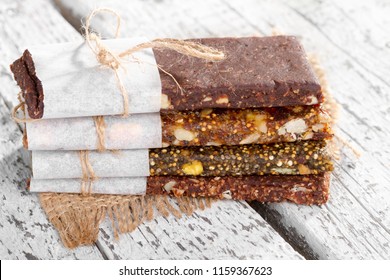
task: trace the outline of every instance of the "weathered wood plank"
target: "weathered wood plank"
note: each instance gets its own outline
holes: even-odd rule
[[[23,190],[26,178],[30,176],[30,172],[23,159],[25,154],[22,147],[22,134],[17,124],[11,121],[9,107],[16,105],[16,95],[18,91],[8,69],[8,65],[17,57],[23,49],[22,45],[26,43],[51,42],[65,41],[80,37],[75,31],[59,14],[51,5],[44,1],[36,1],[28,3],[24,1],[8,1],[2,1],[0,8],[0,36],[1,40],[0,49],[0,148],[0,206],[1,210],[0,221],[0,259],[103,259],[102,255],[96,246],[85,247],[74,250],[69,250],[63,247],[56,231],[47,219],[39,204],[38,197]],[[4,103],[3,98],[7,101],[8,106]]]
[[[311,256],[321,258],[389,258],[390,254],[390,203],[388,199],[390,192],[390,173],[389,169],[390,149],[390,129],[386,124],[390,114],[389,105],[389,81],[382,77],[388,72],[390,57],[389,49],[388,17],[390,6],[377,0],[369,3],[362,1],[286,1],[282,2],[247,0],[243,6],[242,1],[213,1],[181,2],[173,0],[169,1],[135,1],[131,4],[115,1],[94,1],[58,0],[69,16],[76,22],[93,8],[106,4],[120,12],[125,21],[125,34],[135,35],[147,35],[152,38],[168,36],[180,38],[220,36],[244,36],[262,33],[269,34],[274,27],[286,33],[300,35],[308,51],[318,54],[326,71],[332,91],[342,106],[340,120],[338,124],[339,134],[364,153],[358,162],[347,148],[343,150],[342,159],[336,166],[332,182],[332,190],[330,203],[323,207],[305,207],[286,203],[263,206],[262,210],[267,219],[277,221],[277,225],[288,237],[290,232],[295,233],[296,247]],[[106,19],[98,18],[93,25],[106,36],[111,36]]]
[[[254,211],[246,205],[241,206],[238,202],[232,205],[225,203],[219,204],[203,213],[180,220],[158,217],[152,223],[144,225],[132,235],[125,235],[118,243],[103,233],[109,231],[109,222],[105,224],[97,244],[107,258],[160,258],[277,258],[298,259],[302,257],[297,253]],[[19,131],[9,118],[9,110],[1,103],[4,113],[2,118],[6,121],[11,131],[1,131],[6,143],[11,137],[16,146],[13,152],[9,152],[13,146],[5,147],[0,167],[2,183],[2,189],[4,214],[0,219],[0,225],[4,225],[4,231],[0,231],[0,240],[4,245],[0,251],[0,257],[7,258],[102,258],[95,247],[87,247],[72,251],[65,250],[60,244],[56,233],[42,212],[35,196],[17,189],[22,183],[22,179],[29,176],[29,170],[20,159],[21,140]],[[4,85],[0,93],[7,101],[9,107],[16,105],[16,88],[7,68],[9,63],[20,55],[25,44],[57,42],[75,40],[80,40],[81,36],[74,31],[56,12],[50,5],[43,1],[37,1],[29,5],[9,1],[0,17],[3,27],[1,37],[6,39],[1,66],[5,74],[2,81]],[[227,220],[232,217],[240,217],[240,224],[232,226]],[[12,234],[12,238],[7,239],[7,234]],[[18,137],[11,135],[14,130]]]
[[[255,211],[244,202],[218,201],[213,204],[211,208],[201,211],[197,211],[193,216],[177,219],[172,216],[165,218],[160,216],[142,225],[133,233],[124,235],[117,241],[113,240],[111,229],[105,224],[101,231],[98,245],[110,260],[123,258],[130,259],[295,259],[300,257],[297,253],[293,253],[289,244],[284,241]]]
[[[0,220],[0,259],[102,259],[102,255],[98,249],[94,246],[79,248],[75,250],[69,250],[63,247],[56,231],[47,219],[39,204],[38,197],[23,190],[25,184],[25,180],[30,174],[29,168],[24,162],[22,158],[23,149],[21,145],[21,133],[16,124],[12,123],[9,117],[9,111],[0,97],[0,118],[1,122],[0,139],[0,207],[1,211]]]
[[[375,69],[386,68],[390,57],[388,52],[382,51],[380,59],[385,61],[376,60],[375,67],[363,59],[367,54],[375,60],[372,50],[372,43],[358,34],[361,30],[355,26],[359,25],[363,28],[369,28],[369,24],[362,21],[358,13],[346,20],[338,11],[332,11],[332,5],[319,2],[314,3],[286,1],[286,4],[270,9],[267,5],[259,14],[250,9],[241,9],[248,21],[255,25],[268,20],[272,21],[272,11],[279,11],[285,17],[278,17],[278,27],[288,33],[296,32],[303,35],[303,40],[307,48],[321,55],[323,64],[328,76],[331,89],[342,106],[341,115],[338,125],[341,135],[348,139],[364,153],[358,162],[346,150],[334,173],[333,190],[330,202],[325,209],[315,211],[291,205],[273,205],[269,207],[287,218],[283,221],[287,231],[291,227],[306,238],[306,242],[319,245],[314,249],[320,258],[364,258],[389,257],[389,215],[390,207],[388,199],[390,190],[390,175],[388,167],[389,157],[389,140],[390,134],[386,121],[389,117],[389,95],[383,94],[390,89],[380,76],[376,74]],[[335,216],[338,232],[330,241],[325,238],[320,238],[318,233],[309,237],[305,220],[299,219],[305,215],[309,217],[325,216],[313,225],[319,227],[323,225],[327,215]],[[359,50],[360,55],[348,55],[351,50]],[[333,252],[326,247],[334,244],[337,251]],[[351,242],[344,245],[339,242],[345,238]],[[349,7],[358,6],[361,2],[354,1]],[[353,207],[353,216],[347,211]],[[327,224],[327,231],[334,222]],[[371,34],[377,32],[372,26]],[[364,13],[364,9],[360,6],[360,13]],[[351,36],[354,40],[345,40]],[[387,48],[382,43],[382,49]]]

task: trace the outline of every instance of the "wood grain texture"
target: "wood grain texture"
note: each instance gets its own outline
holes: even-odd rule
[[[201,37],[244,36],[268,34],[275,28],[285,33],[299,36],[308,52],[317,54],[326,72],[331,91],[341,106],[340,118],[337,127],[337,133],[363,153],[358,161],[349,148],[343,147],[341,160],[337,163],[332,181],[331,198],[328,204],[322,207],[309,207],[283,203],[260,207],[263,215],[277,227],[301,251],[312,258],[333,259],[377,259],[390,257],[390,202],[388,198],[390,194],[390,129],[387,124],[390,117],[390,91],[388,75],[390,67],[390,22],[389,18],[390,6],[387,1],[296,1],[246,0],[244,6],[240,0],[226,1],[218,0],[185,2],[173,0],[157,1],[133,1],[131,5],[120,1],[99,1],[57,0],[68,18],[75,24],[93,8],[107,5],[119,11],[124,19],[124,31],[121,35],[182,38]],[[114,22],[109,23],[107,17],[102,16],[94,21],[94,27],[106,36],[111,36],[110,30]]]
[[[39,204],[38,197],[23,190],[25,183],[25,179],[31,175],[28,167],[25,163],[28,155],[22,148],[22,134],[17,124],[10,119],[10,107],[16,105],[16,97],[18,90],[11,76],[8,66],[15,58],[19,56],[25,43],[55,42],[64,41],[80,37],[74,30],[58,13],[54,8],[44,1],[34,1],[34,4],[26,5],[26,1],[2,1],[0,8],[0,93],[0,221],[0,259],[103,259],[102,255],[96,246],[79,248],[71,251],[63,247],[56,231],[46,218]]]
[[[117,259],[121,258],[138,259],[198,259],[216,258],[223,259],[241,258],[292,259],[303,258],[287,243],[251,208],[247,204],[220,202],[210,209],[179,220],[172,217],[166,218],[159,216],[153,221],[142,226],[134,233],[125,235],[118,241],[111,239],[112,233],[107,234],[110,229],[108,220],[105,222],[96,246],[84,247],[74,250],[67,250],[63,248],[54,229],[47,220],[39,205],[37,197],[22,190],[25,178],[30,177],[30,171],[21,158],[23,153],[21,146],[21,133],[17,126],[9,119],[9,109],[17,103],[16,97],[17,89],[7,66],[19,56],[27,45],[80,40],[81,36],[66,22],[52,6],[43,1],[7,1],[1,6],[0,19],[1,27],[0,31],[1,39],[5,38],[1,46],[1,83],[0,95],[7,103],[7,107],[0,98],[0,118],[2,122],[0,154],[1,203],[0,232],[0,257],[12,259],[27,258],[57,259],[72,258],[95,259],[104,258]],[[231,220],[240,221],[232,225]]]
[[[106,222],[101,229],[98,245],[109,259],[233,259],[297,259],[302,258],[299,254],[293,252],[290,245],[280,238],[280,237],[246,202],[219,201],[213,203],[212,207],[203,211],[198,211],[191,216],[177,219],[172,216],[166,218],[159,216],[152,221],[143,224],[130,234],[122,235],[118,242],[112,239],[113,235]]]
[[[2,99],[0,99],[0,118],[1,122],[0,139],[0,210],[0,259],[103,259],[102,255],[96,246],[84,247],[71,251],[63,247],[56,231],[46,218],[45,214],[41,209],[37,195],[31,194],[24,190],[25,184],[25,178],[31,175],[28,166],[24,163],[23,156],[24,152],[21,143],[21,133],[16,124],[12,122],[9,116],[9,112]]]

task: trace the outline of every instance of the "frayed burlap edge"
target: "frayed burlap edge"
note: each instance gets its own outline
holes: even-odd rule
[[[74,248],[84,245],[91,245],[98,239],[99,227],[102,220],[108,217],[111,223],[115,238],[119,238],[119,234],[130,232],[134,230],[145,221],[150,221],[157,214],[167,217],[171,214],[177,218],[181,218],[183,214],[189,216],[197,209],[204,209],[211,206],[212,199],[202,198],[192,198],[188,197],[176,198],[169,198],[166,196],[143,196],[99,195],[95,194],[87,195],[59,193],[42,193],[40,196],[40,202],[50,221],[56,228],[64,245],[69,248]]]
[[[308,59],[313,68],[315,73],[318,78],[321,85],[322,91],[325,97],[325,100],[323,104],[323,107],[327,112],[330,116],[330,123],[334,131],[334,137],[328,142],[327,149],[330,155],[336,161],[340,160],[341,156],[341,149],[345,147],[352,151],[356,158],[359,158],[361,155],[360,151],[351,144],[340,135],[336,130],[335,125],[339,117],[340,105],[334,98],[332,94],[330,93],[326,76],[324,69],[320,65],[318,57],[314,54],[308,55]]]

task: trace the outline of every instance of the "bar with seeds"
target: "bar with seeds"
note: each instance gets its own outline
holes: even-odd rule
[[[279,142],[288,142],[300,140],[312,140],[329,139],[332,135],[329,116],[319,105],[313,106],[302,106],[253,109],[206,109],[198,111],[165,112],[146,114],[136,114],[126,118],[115,116],[108,116],[103,119],[106,125],[105,134],[105,145],[107,149],[140,149],[173,146],[239,145],[244,144],[263,144]],[[25,147],[33,150],[90,150],[97,149],[98,143],[96,125],[91,117],[81,118],[50,119],[27,123]]]
[[[228,176],[278,174],[300,175],[317,174],[332,170],[333,166],[330,157],[327,152],[325,141],[302,141],[293,143],[278,143],[266,145],[211,146],[201,147],[197,146],[189,147],[174,147],[146,150],[125,150],[113,152],[43,151],[33,151],[32,156],[33,176],[38,179],[84,178],[83,164],[88,165],[94,177],[127,177],[152,176]],[[106,168],[111,166],[116,168]],[[80,156],[89,158],[80,158]]]
[[[221,50],[225,53],[225,60],[214,62],[191,57],[166,49],[144,50],[133,54],[138,60],[123,63],[127,70],[120,74],[130,99],[130,113],[148,113],[163,110],[195,110],[207,108],[250,108],[291,106],[320,104],[324,99],[319,82],[315,76],[301,44],[292,36],[275,36],[271,37],[227,38],[211,38],[191,40]],[[34,119],[47,118],[63,118],[122,114],[124,110],[123,99],[114,77],[114,71],[100,66],[93,54],[85,43],[67,43],[52,45],[34,46],[25,51],[22,57],[11,64],[11,69],[21,90],[29,117]],[[119,51],[144,40],[116,39],[103,42],[109,47]],[[163,70],[157,71],[156,62]]]
[[[162,138],[163,146],[198,146],[221,145],[238,145],[254,143],[257,144],[263,144],[281,142],[289,142],[299,140],[319,140],[331,138],[332,134],[329,115],[318,105],[316,106],[303,106],[283,107],[252,109],[204,109],[200,111],[174,112],[165,112],[161,113],[162,126]]]
[[[151,176],[165,175],[186,176],[226,176],[278,174],[300,175],[313,174],[317,174],[333,170],[331,159],[327,152],[325,141],[302,141],[294,143],[278,143],[266,145],[250,145],[224,146],[186,147],[184,148],[172,147],[161,149],[152,149],[149,151],[150,165],[150,172]]]

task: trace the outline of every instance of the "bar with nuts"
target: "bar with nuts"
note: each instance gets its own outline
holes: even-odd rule
[[[318,105],[304,106],[282,107],[255,109],[207,109],[194,111],[167,112],[144,114],[135,114],[125,118],[117,116],[108,116],[103,119],[106,125],[105,134],[105,145],[107,149],[140,149],[173,146],[237,145],[246,144],[263,144],[279,142],[288,142],[300,140],[311,140],[329,139],[332,135],[329,117],[325,111]],[[25,146],[32,150],[90,150],[97,149],[98,142],[96,126],[91,116],[81,118],[45,119],[27,123]]]
[[[308,205],[315,204],[323,204],[328,200],[329,194],[330,173],[323,173],[318,175],[314,175],[292,176],[288,175],[278,176],[267,175],[263,176],[213,177],[185,177],[163,176],[149,177],[147,183],[147,194],[165,194],[177,197],[189,196],[190,197],[208,197],[220,199],[228,199],[267,202],[275,202],[290,201],[299,204],[304,204]]]
[[[290,201],[299,204],[322,204],[327,201],[329,194],[329,172],[317,175],[289,176],[290,175],[276,176],[270,175],[258,176],[214,177],[168,176],[142,177],[108,178],[101,178],[94,181],[89,185],[88,191],[92,193],[131,195],[168,195],[178,197],[199,197],[221,199],[225,199],[244,200],[266,202],[275,202]],[[27,188],[32,192],[49,192],[78,193],[82,192],[83,182],[79,179],[56,179],[48,180],[32,179],[27,181]]]
[[[197,146],[222,145],[263,144],[281,142],[290,142],[298,140],[318,140],[331,138],[332,134],[329,116],[319,105],[315,106],[301,106],[252,109],[204,109],[199,111],[173,112],[161,112],[162,128],[162,138],[163,146]]]
[[[214,62],[188,56],[166,49],[153,49],[154,55],[150,49],[134,53],[137,60],[123,63],[123,67],[136,67],[120,73],[130,100],[130,113],[148,113],[163,110],[195,110],[207,108],[251,108],[305,105],[320,104],[324,99],[320,85],[307,59],[304,49],[294,36],[273,36],[269,37],[226,38],[211,38],[190,40],[221,50],[225,53],[225,60]],[[34,119],[47,118],[63,118],[121,114],[124,110],[123,100],[112,70],[100,67],[93,53],[85,43],[76,43],[36,46],[25,51],[22,57],[14,62],[11,67],[15,79],[21,90],[29,117]],[[118,39],[104,41],[110,48],[125,49],[143,40]],[[149,97],[151,91],[156,93]],[[158,63],[160,70],[155,67]]]

